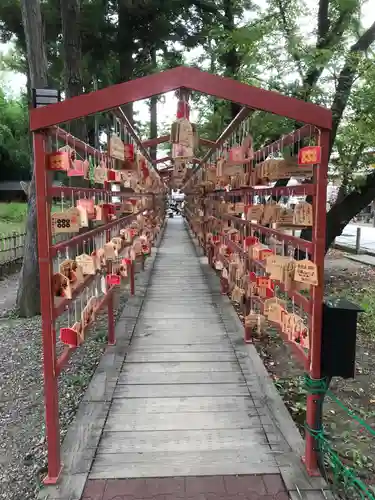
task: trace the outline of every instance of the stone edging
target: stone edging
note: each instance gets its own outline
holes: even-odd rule
[[[166,224],[164,223],[151,255],[145,262],[145,269],[135,276],[135,295],[129,297],[123,310],[119,317],[115,327],[116,345],[107,347],[104,352],[77,411],[74,421],[69,428],[61,448],[62,461],[64,465],[60,482],[55,486],[51,486],[41,489],[38,500],[80,500],[95,457],[96,452],[109,411],[113,395],[128,349],[145,297],[159,247],[163,238]]]

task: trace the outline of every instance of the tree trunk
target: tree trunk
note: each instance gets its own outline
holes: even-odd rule
[[[157,111],[158,96],[152,96],[150,99],[150,139],[157,138],[158,134]],[[156,51],[154,47],[150,50],[152,69],[154,72],[157,68]],[[152,159],[156,161],[157,157],[157,145],[150,147],[150,155]]]
[[[29,188],[28,207],[28,212],[26,224],[26,233],[24,245],[24,256],[20,276],[17,297],[17,306],[19,313],[22,317],[30,317],[40,313],[39,270],[38,262],[37,231],[36,196],[34,170]],[[47,60],[45,48],[42,18],[40,7],[40,0],[21,0],[22,21],[24,29],[25,35],[29,68],[30,82],[32,88],[44,88],[48,86],[47,69]]]
[[[367,176],[365,185],[347,195],[341,202],[339,201],[334,204],[327,214],[326,245],[326,252],[330,248],[336,238],[341,235],[344,228],[355,216],[369,205],[375,198],[375,174],[371,174]]]
[[[82,67],[81,69],[82,59],[81,39],[80,30],[80,18],[81,0],[60,0],[60,8],[62,24],[64,61],[64,83],[66,98],[70,98],[80,95],[83,89]],[[87,140],[87,129],[85,119],[83,118],[71,123],[70,133],[86,142]]]
[[[345,170],[342,175],[341,184],[338,191],[336,199],[334,203],[335,204],[340,203],[344,200],[348,193],[349,183],[348,172]]]
[[[157,138],[158,134],[157,113],[157,105],[158,101],[157,96],[152,96],[150,100],[150,139]],[[152,160],[156,160],[157,158],[157,145],[150,147],[150,155],[152,159]]]
[[[238,78],[241,65],[241,59],[236,47],[232,47],[221,57],[225,65],[225,76],[235,79]],[[236,30],[234,7],[234,0],[223,0],[224,19],[223,24],[224,29],[229,37]],[[242,107],[234,102],[230,102],[230,120],[236,116]]]
[[[81,0],[60,0],[60,11],[62,24],[63,44],[64,66],[64,88],[67,99],[81,95],[83,90],[82,63],[81,34],[80,29]],[[71,134],[85,142],[88,142],[88,132],[85,118],[72,121],[68,125],[68,129]],[[80,177],[73,177],[68,179],[68,185],[75,187],[86,187],[86,181]]]
[[[337,237],[341,235],[345,227],[354,217],[371,203],[375,198],[375,173],[368,175],[364,185],[350,193],[341,200],[343,201],[337,200],[336,202],[327,213],[326,224],[326,242],[325,251],[327,252],[334,242]],[[312,234],[311,228],[301,230],[301,238],[302,238],[311,242]],[[296,258],[304,258],[302,252],[300,256],[296,255]]]
[[[94,146],[98,151],[100,148],[100,142],[99,137],[100,133],[99,120],[99,116],[97,113],[94,117]],[[98,81],[96,77],[97,76],[94,76],[93,81],[94,86],[94,90],[97,91],[98,89]]]
[[[134,40],[136,37],[134,30],[136,31],[136,27],[132,21],[131,13],[133,6],[133,0],[118,0],[118,23],[117,44],[119,52],[119,64],[120,68],[119,83],[125,82],[131,80],[133,76],[133,69],[134,64],[133,60],[134,46]],[[134,124],[133,109],[133,103],[129,103],[121,107],[125,114],[132,124]]]

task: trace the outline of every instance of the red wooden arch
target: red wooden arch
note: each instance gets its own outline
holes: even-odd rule
[[[128,103],[148,98],[183,87],[222,99],[235,102],[246,107],[279,115],[303,123],[307,123],[320,128],[331,129],[331,111],[323,107],[274,92],[255,87],[230,79],[208,73],[195,68],[181,66],[176,68],[105,88],[100,90],[69,99],[65,101],[52,105],[31,110],[30,115],[30,131],[35,131],[97,113],[107,111],[124,105]]]

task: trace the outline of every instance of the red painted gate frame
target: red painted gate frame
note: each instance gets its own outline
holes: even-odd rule
[[[180,67],[148,76],[69,99],[59,103],[31,110],[30,115],[30,129],[33,134],[36,190],[37,195],[38,236],[39,252],[40,284],[42,315],[43,348],[45,353],[51,352],[54,332],[49,320],[53,306],[50,280],[51,270],[51,253],[49,245],[44,244],[49,240],[50,230],[48,226],[49,214],[46,202],[45,141],[44,129],[97,113],[114,109],[121,113],[120,107],[128,103],[181,88],[185,88],[234,102],[246,107],[283,116],[300,123],[307,123],[318,128],[320,132],[320,144],[322,148],[322,160],[316,172],[316,180],[317,188],[314,202],[317,209],[314,215],[314,221],[312,241],[319,274],[319,286],[313,289],[312,335],[310,376],[315,379],[320,378],[322,304],[324,288],[324,270],[326,215],[326,192],[332,116],[328,109],[273,92],[250,86],[228,78],[221,77],[189,67]],[[52,404],[57,404],[57,395],[49,375],[55,373],[55,367],[50,356],[44,356],[45,400],[48,394]],[[308,471],[313,474],[317,467],[314,438],[307,432],[305,463]],[[314,429],[317,409],[317,395],[307,395],[307,424]],[[59,435],[52,436],[49,431],[46,439],[55,441],[56,448],[60,446]],[[59,474],[59,464],[54,464],[53,473],[57,478]],[[214,143],[211,149],[216,149],[218,144]]]

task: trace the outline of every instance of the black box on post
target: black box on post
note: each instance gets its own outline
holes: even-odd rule
[[[323,306],[322,331],[321,370],[323,376],[333,377],[338,376],[344,378],[354,378],[355,374],[356,338],[358,313],[363,312],[361,308],[345,299],[334,297],[329,297],[324,299]]]

